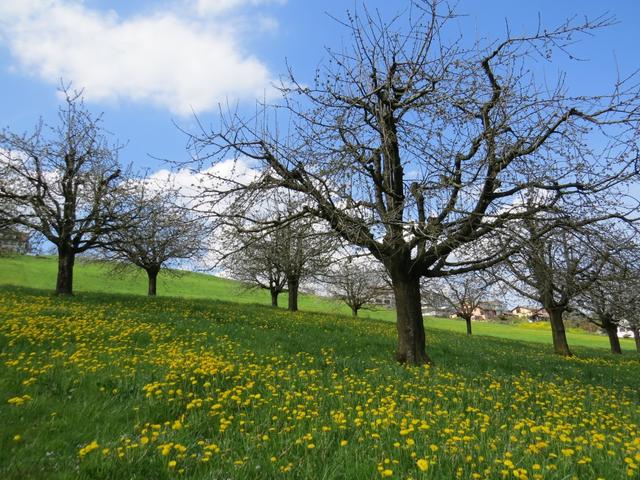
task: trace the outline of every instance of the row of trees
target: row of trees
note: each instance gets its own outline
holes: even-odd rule
[[[474,271],[423,282],[421,296],[430,306],[439,306],[465,320],[468,334],[472,333],[472,316],[493,294],[527,299],[542,307],[549,314],[554,350],[560,355],[571,355],[565,331],[565,321],[568,315],[594,323],[608,335],[613,353],[621,353],[618,331],[620,326],[633,330],[640,352],[640,294],[638,288],[640,280],[640,247],[633,240],[634,230],[617,228],[613,222],[591,223],[581,227],[576,219],[570,227],[547,229],[545,219],[541,217],[513,224],[508,236],[492,239],[491,248],[509,248],[513,253],[505,260],[480,272]],[[241,246],[224,260],[227,271],[250,286],[271,290],[272,305],[277,306],[277,295],[286,290],[288,273],[294,263],[296,283],[302,279],[326,285],[333,296],[344,301],[356,316],[361,308],[371,307],[384,297],[390,286],[388,277],[370,256],[351,256],[337,253],[334,243],[326,241],[327,231],[320,234],[310,229],[308,221],[289,225],[266,235],[236,231],[229,239],[235,238]]]
[[[101,126],[101,117],[92,115],[85,107],[80,94],[63,85],[65,101],[60,110],[57,125],[51,126],[41,122],[32,133],[17,134],[7,130],[0,133],[0,227],[23,230],[27,233],[40,235],[56,247],[58,256],[56,294],[70,296],[73,292],[73,274],[76,256],[90,251],[99,252],[101,257],[115,261],[117,265],[132,264],[144,270],[149,278],[149,295],[156,295],[156,279],[161,268],[168,262],[196,257],[204,251],[205,223],[188,209],[176,202],[180,192],[168,185],[156,185],[150,180],[132,176],[130,169],[123,169],[118,160],[119,144],[110,143]]]
[[[286,290],[289,295],[289,311],[298,310],[298,291],[302,280],[331,280],[345,289],[347,302],[355,313],[373,299],[371,291],[365,294],[362,285],[356,285],[353,269],[343,272],[334,266],[339,240],[311,218],[302,218],[281,224],[275,229],[267,231],[244,228],[239,218],[226,217],[225,222],[219,221],[221,250],[211,244],[212,225],[206,221],[206,212],[196,212],[188,206],[186,196],[169,182],[158,183],[149,178],[135,177],[117,161],[120,144],[110,144],[102,130],[100,116],[92,116],[83,103],[80,93],[63,87],[65,101],[59,112],[59,122],[54,127],[40,123],[32,133],[19,135],[7,130],[0,135],[0,228],[16,236],[22,233],[42,236],[56,247],[58,255],[57,295],[73,294],[73,274],[76,256],[91,251],[99,258],[109,261],[117,271],[134,264],[148,275],[148,294],[153,297],[157,292],[157,278],[162,268],[180,260],[197,259],[208,253],[221,259],[218,263],[230,275],[244,282],[270,291],[273,305],[277,307],[279,294]],[[264,222],[271,222],[271,216],[285,216],[293,207],[293,200],[280,198],[268,205],[264,202]]]
[[[540,73],[541,65],[552,63],[558,54],[570,60],[575,40],[612,25],[614,18],[572,19],[556,26],[516,36],[508,28],[504,38],[471,42],[459,36],[450,5],[440,1],[413,0],[404,12],[389,21],[364,9],[350,13],[344,24],[352,40],[340,51],[329,50],[314,82],[299,81],[292,70],[281,87],[281,101],[260,108],[256,117],[245,117],[229,109],[218,123],[191,136],[192,155],[204,166],[234,159],[241,162],[251,161],[260,174],[246,182],[238,181],[231,192],[213,188],[201,192],[227,216],[241,215],[254,229],[264,231],[303,217],[314,217],[350,245],[366,252],[383,264],[395,294],[398,339],[396,359],[411,365],[429,363],[421,307],[420,283],[495,267],[526,257],[525,244],[535,259],[546,252],[536,239],[634,213],[638,201],[627,193],[630,184],[636,181],[640,93],[635,76],[620,79],[599,95],[571,91],[565,74]],[[526,263],[534,278],[536,294],[553,316],[554,348],[558,354],[570,355],[562,323],[565,300],[559,292],[557,274]],[[260,209],[252,209],[256,198],[285,190],[298,198],[293,210],[265,225]],[[211,184],[224,180],[209,172]],[[523,244],[528,232],[531,243]]]
[[[545,223],[543,219],[530,219],[513,232],[505,239],[511,247],[517,246],[517,251],[504,261],[483,272],[473,272],[444,279],[438,284],[429,283],[428,298],[432,303],[449,305],[467,324],[467,333],[471,335],[471,319],[475,310],[488,300],[490,295],[515,295],[541,305],[548,314],[553,336],[554,351],[563,355],[571,355],[565,331],[565,320],[568,315],[593,323],[607,333],[613,353],[621,353],[618,331],[619,327],[629,328],[633,333],[640,353],[640,294],[637,289],[640,278],[640,247],[634,240],[634,229],[618,229],[611,222],[592,224],[582,227],[560,228],[542,233]],[[496,241],[494,245],[508,246]]]
[[[169,259],[196,255],[203,233],[213,229],[199,222],[203,209],[225,235],[216,250],[224,265],[238,277],[259,283],[271,291],[273,304],[287,283],[290,309],[296,310],[299,281],[336,259],[315,249],[335,251],[338,244],[377,260],[395,295],[398,339],[396,357],[399,362],[414,365],[429,363],[421,307],[421,286],[479,271],[490,272],[521,294],[539,302],[550,312],[555,352],[570,356],[563,323],[564,312],[581,307],[593,317],[598,309],[583,294],[598,284],[612,294],[608,280],[627,270],[635,275],[626,251],[638,201],[631,193],[638,176],[640,92],[635,76],[620,78],[602,94],[571,93],[564,74],[538,77],[540,63],[552,63],[556,54],[572,58],[571,49],[577,39],[614,24],[613,17],[574,20],[517,36],[508,31],[501,40],[468,42],[458,35],[451,6],[441,1],[413,0],[405,11],[390,21],[365,10],[352,12],[344,23],[352,40],[342,51],[328,50],[327,61],[313,83],[301,82],[292,71],[281,87],[281,101],[260,107],[255,118],[246,118],[229,109],[216,125],[191,135],[189,148],[204,181],[197,187],[198,207],[183,198],[178,202],[131,176],[117,164],[118,145],[109,144],[77,95],[68,94],[59,125],[47,136],[42,125],[31,136],[3,132],[1,138],[0,218],[39,232],[57,247],[59,257],[58,294],[71,294],[75,255],[93,249],[103,249],[148,271],[151,294],[159,267]],[[231,160],[251,164],[257,175],[228,179],[209,166]],[[341,268],[346,279],[356,267]]]

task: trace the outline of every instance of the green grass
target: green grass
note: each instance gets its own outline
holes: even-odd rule
[[[158,295],[185,298],[197,298],[232,301],[238,303],[249,303],[270,304],[270,294],[265,290],[244,288],[239,282],[202,273],[179,271],[169,272],[165,271],[160,274],[158,281]],[[132,269],[123,273],[114,274],[113,270],[103,263],[79,258],[74,269],[74,291],[79,292],[97,292],[147,295],[147,277],[140,269]],[[54,289],[57,267],[56,258],[51,256],[13,256],[0,258],[0,284],[46,289]],[[300,295],[299,306],[302,310],[347,313],[348,309],[340,303],[331,300],[309,295]],[[286,293],[280,295],[279,303],[285,307],[289,298]]]
[[[201,273],[187,272],[179,272],[176,276],[163,271],[159,277],[158,294],[162,296],[229,301],[237,303],[253,303],[265,305],[270,303],[269,293],[264,290],[247,289],[237,282]],[[125,275],[114,275],[110,269],[101,263],[79,260],[75,269],[74,283],[76,292],[94,292],[136,294],[144,295],[146,291],[146,277],[135,270]],[[13,257],[0,257],[0,285],[24,286],[42,289],[54,289],[57,265],[55,257],[45,256],[15,256]],[[473,322],[474,335],[489,336],[509,339],[551,344],[551,333],[548,325],[539,325],[518,324],[514,325],[483,322]],[[320,297],[309,295],[300,295],[299,308],[305,311],[350,315],[350,310],[343,303]],[[608,339],[603,335],[595,335],[577,329],[573,329],[568,332],[568,340],[571,346],[579,346],[609,349]],[[464,332],[466,328],[463,321],[455,319],[428,318],[424,321],[429,327],[458,332]],[[382,308],[374,310],[364,310],[359,313],[362,318],[374,318],[389,321],[395,321],[395,312]],[[624,338],[621,342],[623,350],[631,350],[635,348],[633,340]],[[287,293],[280,295],[280,305],[287,306]]]
[[[474,322],[472,326],[474,335],[490,336],[506,339],[540,343],[552,345],[550,325],[546,324],[530,324],[526,323],[514,324],[509,324],[485,322]],[[571,347],[575,346],[610,349],[608,338],[604,335],[593,334],[576,328],[570,328],[567,332],[568,341]],[[461,333],[466,331],[466,324],[462,321],[453,319],[429,318],[424,322],[432,328],[442,329]],[[635,350],[635,344],[633,339],[621,339],[621,348],[629,351]]]
[[[58,298],[43,290],[4,286],[0,292],[0,479],[294,478],[299,479],[426,478],[612,479],[637,478],[640,455],[640,362],[631,352],[617,358],[601,349],[576,346],[577,359],[555,357],[544,344],[466,335],[427,323],[428,346],[436,368],[404,368],[394,363],[395,327],[386,321],[363,321],[329,313],[292,313],[263,306],[201,299],[153,298],[131,295],[82,292],[71,298]]]

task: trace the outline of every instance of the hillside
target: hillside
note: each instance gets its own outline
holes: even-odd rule
[[[266,291],[245,289],[238,282],[200,273],[188,272],[177,272],[173,274],[162,272],[158,281],[158,296],[228,301],[236,303],[269,305],[270,299]],[[135,270],[126,275],[114,275],[109,268],[100,263],[78,260],[74,275],[75,290],[79,293],[92,292],[133,294],[146,295],[146,277]],[[55,284],[56,272],[56,258],[49,256],[14,256],[12,257],[0,257],[0,285],[10,285],[52,290]],[[474,335],[487,336],[551,344],[551,334],[546,324],[529,324],[512,325],[474,322]],[[306,311],[350,315],[350,311],[344,304],[320,297],[302,294],[298,305],[302,311]],[[578,330],[568,331],[569,342],[573,346],[582,346],[609,349],[608,341],[605,336],[595,335]],[[454,319],[428,318],[426,324],[428,328],[465,332],[464,322]],[[373,311],[364,310],[359,314],[363,318],[375,318],[388,321],[394,321],[396,315],[393,311],[381,308]],[[631,339],[622,339],[623,350],[632,351],[635,347]],[[281,294],[280,305],[286,306],[288,295]]]
[[[437,367],[408,369],[393,362],[395,326],[377,319],[364,322],[330,314],[292,313],[267,307],[197,299],[157,298],[150,301],[142,296],[88,293],[61,299],[40,290],[0,286],[0,359],[4,366],[0,374],[0,476],[4,479],[90,479],[247,478],[352,479],[366,478],[497,479],[637,478],[640,461],[640,365],[634,355],[615,358],[601,350],[576,348],[577,358],[568,360],[551,355],[545,345],[466,335],[428,328],[429,351]]]
[[[270,304],[270,297],[267,291],[256,289],[245,289],[239,282],[206,274],[186,271],[163,271],[158,278],[158,295],[167,297],[196,298],[229,301],[240,303]],[[79,292],[97,292],[135,294],[146,295],[147,287],[147,277],[141,270],[133,269],[123,275],[115,275],[109,267],[98,262],[78,259],[74,273],[74,291]],[[0,258],[0,284],[46,289],[54,289],[57,265],[55,256],[13,256]],[[346,313],[350,312],[341,303],[310,295],[300,295],[299,305],[302,310]],[[287,294],[283,293],[278,302],[285,307],[287,303]],[[363,312],[364,317],[371,312]],[[383,315],[389,312],[376,312]]]

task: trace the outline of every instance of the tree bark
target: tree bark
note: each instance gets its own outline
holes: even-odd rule
[[[469,317],[464,317],[466,324],[466,331],[467,335],[472,335],[472,331],[471,318]]]
[[[620,342],[617,333],[617,325],[613,323],[610,319],[605,317],[606,318],[602,318],[602,324],[609,338],[611,352],[615,354],[622,354]]]
[[[396,271],[392,276],[392,281],[396,305],[398,341],[396,356],[397,361],[403,364],[414,365],[432,364],[425,350],[425,334],[421,308],[420,286],[418,277],[413,277]]]
[[[298,296],[299,282],[299,278],[295,277],[289,277],[288,280],[288,311],[298,311]]]
[[[156,296],[157,286],[157,277],[160,269],[150,268],[146,270],[148,277],[148,296]]]
[[[563,318],[564,309],[552,309],[546,308],[550,316],[550,321],[552,332],[554,351],[556,354],[564,356],[572,356],[567,340]]]
[[[75,253],[71,248],[63,247],[58,247],[58,267],[56,287],[56,295],[73,295],[73,271],[75,260]]]
[[[270,289],[271,299],[271,306],[274,307],[278,307],[278,296],[280,292],[274,289],[272,289],[271,291]]]
[[[637,352],[640,353],[640,327],[636,326],[632,326],[631,329],[634,335],[634,338]]]
[[[357,317],[358,313],[358,308],[355,306],[351,306],[352,315],[353,317]]]

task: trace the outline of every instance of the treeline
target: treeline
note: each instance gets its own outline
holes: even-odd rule
[[[417,0],[390,22],[364,9],[353,11],[343,24],[351,39],[342,50],[331,50],[313,82],[301,81],[291,69],[280,87],[281,99],[260,106],[254,116],[243,117],[230,108],[212,125],[190,135],[188,168],[197,171],[197,185],[155,187],[150,179],[137,178],[117,162],[120,145],[108,143],[99,123],[83,106],[80,96],[63,88],[66,98],[57,127],[39,126],[32,134],[18,135],[6,130],[1,135],[0,215],[5,223],[37,231],[57,247],[59,259],[57,293],[72,294],[74,256],[96,248],[114,260],[135,263],[149,274],[149,294],[155,293],[155,279],[161,267],[171,260],[203,256],[241,279],[269,289],[274,306],[284,288],[289,292],[289,309],[297,310],[297,291],[304,278],[330,279],[356,314],[387,282],[395,298],[398,338],[396,360],[413,366],[431,362],[426,346],[421,304],[424,288],[456,298],[460,312],[473,301],[471,296],[453,294],[467,276],[482,271],[482,282],[505,287],[542,305],[549,314],[555,353],[571,356],[563,322],[567,312],[580,312],[608,332],[614,352],[619,350],[613,330],[623,321],[638,334],[638,247],[636,241],[640,97],[637,75],[622,77],[596,95],[577,91],[565,74],[539,76],[541,63],[554,65],[558,54],[570,58],[575,41],[615,24],[615,18],[571,19],[553,28],[539,28],[530,34],[472,41],[460,37],[455,26],[456,13],[446,3]],[[212,167],[234,164],[232,172]]]

